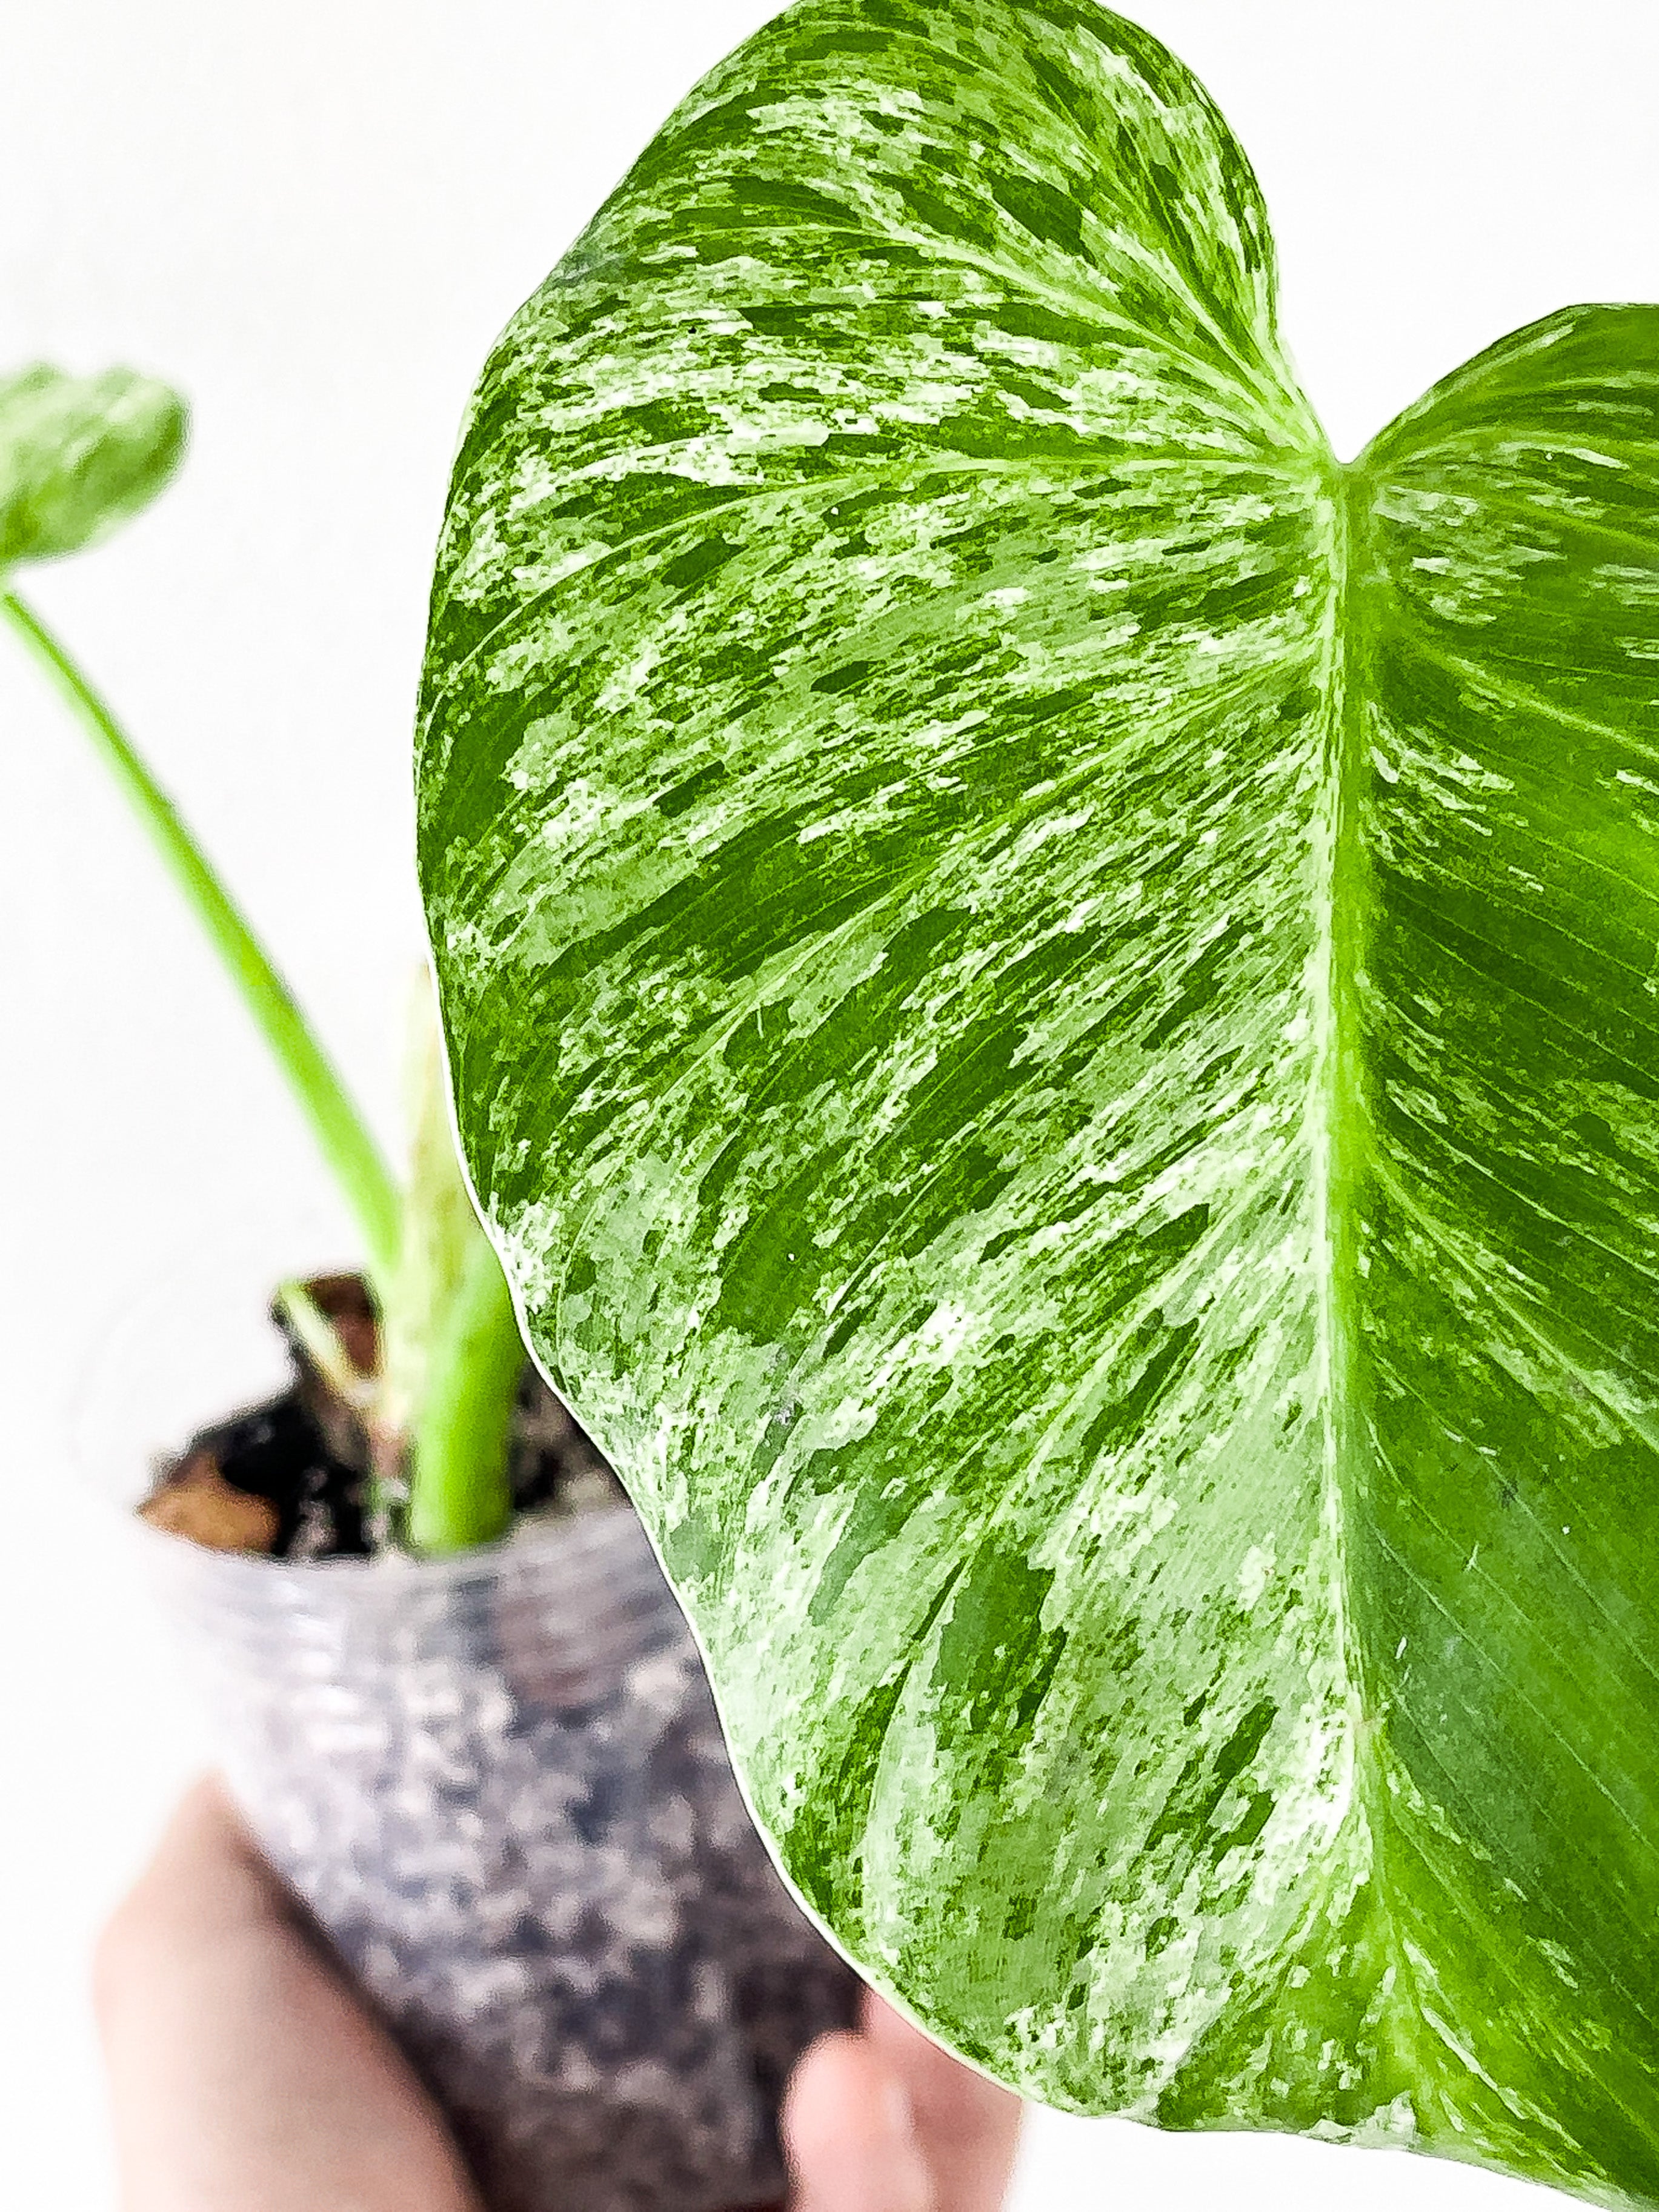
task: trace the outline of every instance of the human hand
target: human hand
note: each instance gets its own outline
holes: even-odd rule
[[[207,1780],[185,1796],[150,1865],[111,1921],[99,1948],[94,1991],[108,2073],[124,2212],[480,2212],[475,2192],[436,2109],[393,2045],[320,1953],[216,1780]],[[997,2212],[1012,2162],[1021,2110],[1016,2099],[963,2069],[872,1996],[860,2033],[825,2036],[805,2054],[790,2084],[782,2123],[796,2183],[790,2212]]]
[[[186,1794],[152,1861],[104,1930],[94,1964],[94,2000],[107,2070],[123,2212],[481,2212],[472,2185],[437,2111],[403,2057],[313,1942],[289,1896],[261,1856],[220,1783],[210,1778]]]
[[[866,1994],[860,2032],[823,2036],[805,2054],[790,2081],[782,2113],[782,2130],[795,2182],[789,2212],[1000,2212],[1006,2191],[1024,2109],[1017,2098],[959,2063],[870,1991]]]

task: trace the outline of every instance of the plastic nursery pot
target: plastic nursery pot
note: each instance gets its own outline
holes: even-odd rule
[[[294,1561],[219,1552],[141,1526],[154,1577],[209,1702],[228,1783],[262,1843],[436,2094],[493,2212],[708,2212],[780,2202],[786,2185],[775,2124],[781,2087],[797,2056],[819,2032],[851,2022],[860,1985],[794,1904],[765,1853],[737,1789],[698,1652],[631,1508],[611,1507],[527,1525],[509,1542],[439,1561],[391,1557]]]

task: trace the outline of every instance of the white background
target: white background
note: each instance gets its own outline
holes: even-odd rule
[[[0,368],[44,356],[83,371],[123,359],[171,378],[193,399],[197,435],[186,473],[156,510],[116,541],[26,586],[106,687],[264,931],[390,1144],[395,1140],[401,1006],[421,941],[410,878],[407,749],[430,555],[459,416],[491,339],[696,76],[770,12],[763,0],[3,0],[0,19]],[[99,2212],[113,2204],[84,1982],[90,1939],[203,1751],[186,1686],[171,1674],[104,1501],[138,1486],[148,1452],[277,1379],[261,1308],[279,1275],[353,1257],[353,1235],[238,1006],[78,734],[0,635],[0,1176],[4,1176],[0,1372],[8,1419],[0,1572],[0,2201]],[[1659,11],[1640,0],[1143,0],[1138,12],[1208,83],[1258,166],[1280,238],[1289,342],[1342,455],[1431,381],[1503,332],[1571,300],[1659,298]],[[1177,2139],[1042,2117],[1028,2138],[1020,2206],[1393,2204],[1521,2209],[1520,2185],[1390,2154],[1267,2139]]]

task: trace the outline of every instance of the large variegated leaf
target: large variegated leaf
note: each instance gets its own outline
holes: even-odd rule
[[[1346,471],[1336,465],[1277,348],[1268,228],[1248,164],[1193,79],[1148,36],[1084,0],[802,0],[696,91],[504,338],[481,384],[457,471],[435,591],[421,760],[422,855],[466,1147],[543,1362],[622,1469],[695,1619],[751,1796],[795,1884],[870,1973],[958,2049],[1037,2096],[1185,2125],[1261,2124],[1391,2137],[1583,2186],[1659,2197],[1659,1648],[1651,1574],[1659,1468],[1659,312],[1577,308],[1506,342],[1442,385]]]

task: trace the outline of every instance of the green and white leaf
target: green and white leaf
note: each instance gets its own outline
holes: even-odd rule
[[[1257,2124],[1406,2142],[1604,2194],[1659,2199],[1659,1608],[1650,1570],[1659,1509],[1659,310],[1577,307],[1506,341],[1442,384],[1346,470],[1336,465],[1278,346],[1269,229],[1249,164],[1191,76],[1149,36],[1085,0],[801,0],[696,90],[502,340],[478,390],[457,469],[434,592],[419,774],[422,868],[470,1166],[545,1366],[626,1478],[699,1630],[747,1786],[793,1881],[860,1964],[957,2050],[1037,2097],[1188,2126]]]
[[[116,368],[91,378],[76,378],[42,363],[0,379],[0,574],[14,566],[75,552],[149,504],[164,488],[182,459],[188,422],[185,404],[168,386],[130,370]]]

